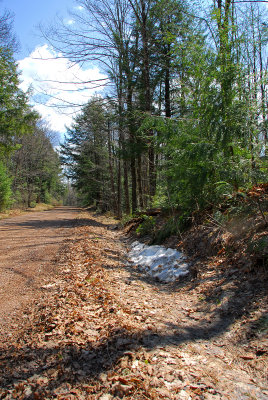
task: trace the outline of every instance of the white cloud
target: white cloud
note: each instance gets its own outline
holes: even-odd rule
[[[68,59],[61,58],[61,54],[54,51],[47,45],[43,45],[36,48],[29,56],[19,61],[19,68],[21,71],[21,88],[25,91],[32,86],[32,102],[35,108],[50,124],[52,129],[62,133],[66,132],[65,125],[71,125],[72,118],[79,109],[79,105],[86,103],[96,92],[100,93],[104,87],[96,88],[97,84],[104,83],[106,81],[93,82],[96,80],[108,78],[101,73],[97,67],[85,68],[81,68],[78,64],[73,65]],[[92,81],[92,83],[83,83]]]
[[[74,9],[81,11],[85,8],[84,7],[80,5],[79,6],[75,6]]]
[[[66,20],[66,24],[68,25],[72,25],[75,24],[75,21],[72,19],[68,19],[70,20]]]

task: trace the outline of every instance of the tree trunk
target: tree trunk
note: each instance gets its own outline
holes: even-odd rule
[[[132,85],[130,77],[128,77],[127,98],[127,113],[128,125],[129,137],[131,149],[130,163],[131,177],[131,182],[132,186],[131,195],[132,205],[131,203],[132,209],[132,213],[136,211],[137,209],[137,198],[136,175],[136,170],[135,149],[136,145],[135,128],[135,122],[133,119],[132,96]]]
[[[138,156],[137,171],[137,182],[138,186],[139,200],[139,205],[142,210],[144,207],[143,195],[142,184],[141,164],[142,163],[141,156],[141,155]]]
[[[126,214],[130,214],[130,207],[129,190],[128,173],[128,165],[127,160],[124,159],[123,163],[124,177],[124,186],[125,204],[125,210]]]
[[[267,151],[268,137],[266,125],[267,119],[267,110],[266,93],[265,87],[264,80],[265,73],[263,67],[262,43],[262,42],[260,26],[258,24],[258,45],[259,43],[258,50],[259,55],[260,75],[260,79],[261,99],[261,110],[263,122],[262,120],[263,127],[262,130],[263,133],[264,149],[265,156]]]
[[[121,218],[122,214],[121,203],[122,198],[121,197],[121,162],[119,157],[118,161],[117,172],[117,217],[120,218]]]
[[[112,162],[112,161],[111,139],[110,122],[108,119],[108,149],[109,165],[110,181],[111,189],[112,207],[114,213],[115,215],[117,211],[115,197],[115,193],[114,174]]]
[[[165,69],[165,114],[166,118],[170,118],[171,116],[171,109],[170,90],[170,44],[168,44],[166,48],[165,46],[165,58],[166,62]]]
[[[149,50],[148,25],[147,23],[148,13],[148,9],[146,10],[146,0],[140,0],[141,10],[141,14],[140,18],[141,28],[142,43],[143,49],[142,48],[143,56],[143,72],[144,94],[144,111],[150,115],[151,113],[152,100],[150,84],[150,73]],[[152,130],[148,134],[148,145],[149,175],[149,195],[150,201],[155,194],[156,186],[156,174],[155,167],[154,142],[153,138],[154,134]]]

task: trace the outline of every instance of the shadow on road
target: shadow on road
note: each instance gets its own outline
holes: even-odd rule
[[[89,217],[79,218],[79,214],[83,213],[83,209],[66,207],[59,207],[55,209],[24,215],[23,217],[18,217],[7,219],[0,221],[0,232],[8,230],[8,231],[22,229],[20,228],[33,229],[39,229],[70,228],[86,226],[92,226],[108,228],[108,229],[114,226],[114,224],[104,224],[93,219]],[[66,215],[75,214],[72,218],[66,216]]]
[[[228,299],[217,307],[211,316],[210,322],[201,319],[195,323],[189,318],[189,322],[176,324],[166,323],[166,329],[159,331],[148,329],[136,331],[129,331],[119,324],[115,327],[111,327],[108,337],[104,336],[97,341],[82,340],[75,342],[66,334],[64,343],[53,339],[53,333],[44,346],[35,342],[25,345],[21,339],[20,345],[3,347],[0,356],[0,382],[2,389],[14,388],[16,384],[27,380],[31,382],[32,390],[38,391],[37,399],[48,398],[53,398],[55,391],[64,384],[69,385],[85,384],[89,385],[104,372],[114,371],[121,357],[132,357],[133,352],[141,347],[150,350],[168,345],[179,346],[184,343],[194,342],[200,340],[209,340],[217,337],[228,330],[235,321],[247,315],[258,306],[258,299],[265,295],[267,287],[260,280],[258,275],[247,280],[244,274],[239,274],[236,279],[236,284],[229,295]],[[189,292],[197,287],[204,285],[205,280],[193,281],[187,280],[170,284],[161,284],[128,266],[121,266],[128,269],[129,275],[129,280],[139,280],[154,287],[164,294],[179,291],[187,285]],[[35,221],[21,222],[20,226],[32,229],[54,227],[94,226],[98,227],[111,228],[112,224],[106,225],[89,218],[81,219],[67,219],[63,221],[52,220],[48,221]],[[224,286],[231,279],[229,275],[219,270],[215,277],[206,278],[206,281],[211,279],[212,287],[210,295],[204,298],[204,309],[207,303],[220,300],[220,286]],[[110,249],[105,249],[107,257],[113,260],[118,258],[117,252]],[[105,307],[105,300],[99,295],[99,305]],[[32,321],[34,326],[38,326],[38,315],[36,321]],[[40,329],[40,335],[44,337],[44,328]],[[107,262],[107,266],[101,265],[108,270],[111,268]],[[51,326],[49,332],[53,331],[53,320]]]
[[[51,341],[45,349],[37,345],[17,347],[10,346],[8,350],[3,350],[0,357],[2,368],[0,382],[3,388],[13,387],[17,383],[36,376],[53,376],[37,385],[39,393],[52,393],[64,384],[90,384],[91,380],[98,378],[101,373],[114,370],[120,358],[135,351],[141,347],[150,350],[168,345],[179,346],[184,343],[194,342],[200,340],[207,340],[215,338],[228,330],[233,323],[254,308],[253,297],[256,303],[258,298],[265,294],[257,281],[251,283],[257,286],[252,297],[247,296],[241,297],[241,287],[237,287],[233,294],[228,301],[228,307],[223,308],[219,307],[213,317],[213,322],[209,327],[206,321],[201,320],[194,325],[172,324],[168,323],[166,331],[143,330],[131,332],[120,326],[111,329],[110,335],[97,341],[86,341],[82,344],[62,344],[54,345]],[[172,329],[174,333],[166,333]],[[98,301],[102,304],[103,298]]]

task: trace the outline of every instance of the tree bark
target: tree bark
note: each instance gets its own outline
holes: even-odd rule
[[[110,122],[108,119],[108,121],[108,143],[108,149],[109,165],[110,181],[111,189],[112,207],[114,213],[115,215],[117,211],[115,197],[115,193],[114,174],[112,162],[112,161],[111,139]]]
[[[165,114],[166,118],[170,118],[171,116],[171,109],[170,90],[170,45],[169,43],[166,48],[165,46],[165,58],[166,62],[165,69]]]

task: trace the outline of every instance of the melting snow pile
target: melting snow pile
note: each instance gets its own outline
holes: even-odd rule
[[[152,277],[157,279],[162,282],[172,282],[180,277],[185,275],[189,273],[189,265],[185,262],[185,258],[182,253],[176,250],[156,245],[152,246],[148,246],[137,241],[132,244],[132,248],[128,255],[130,263],[137,266],[140,270],[145,272]]]

